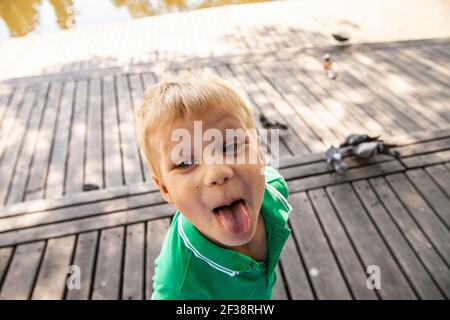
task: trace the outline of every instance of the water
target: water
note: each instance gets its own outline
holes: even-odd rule
[[[12,37],[20,37],[28,34],[41,33],[87,26],[91,26],[114,21],[125,20],[173,12],[186,11],[223,5],[262,2],[271,0],[0,0],[0,40]]]

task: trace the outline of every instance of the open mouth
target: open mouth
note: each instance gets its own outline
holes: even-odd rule
[[[227,205],[224,205],[214,208],[213,211],[216,217],[224,229],[229,233],[236,235],[240,235],[245,234],[249,232],[251,228],[251,224],[249,210],[244,199],[238,199]]]
[[[221,210],[231,209],[234,206],[240,203],[244,203],[244,200],[242,199],[238,199],[227,205],[223,205],[215,208],[213,210],[214,213],[218,214],[220,211]]]

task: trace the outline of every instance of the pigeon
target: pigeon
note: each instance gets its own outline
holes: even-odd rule
[[[334,71],[333,66],[333,62],[329,53],[325,53],[323,57],[323,66],[325,73],[329,79],[335,80],[337,77],[337,73]]]
[[[325,160],[337,173],[341,173],[347,169],[347,165],[345,164],[344,159],[346,156],[351,155],[357,160],[367,160],[378,154],[384,154],[398,159],[401,156],[399,151],[392,149],[398,145],[384,143],[379,137],[381,136],[373,137],[363,134],[350,134],[341,145],[338,149],[332,145],[325,153]]]
[[[98,190],[99,188],[99,186],[94,184],[83,184],[82,189],[83,191],[87,191]]]
[[[332,145],[325,153],[325,158],[327,163],[333,167],[336,172],[340,173],[344,172],[347,168],[347,166],[343,159],[344,159],[344,156],[342,152],[337,148]]]
[[[287,125],[281,123],[277,121],[271,121],[266,117],[262,114],[261,113],[259,119],[263,128],[268,129],[277,129],[286,130],[288,129]]]
[[[357,158],[362,159],[368,159],[378,154],[384,154],[389,155],[393,157],[397,158],[401,155],[398,151],[391,149],[397,145],[384,144],[382,141],[370,141],[368,142],[364,142],[358,145],[352,150],[352,154]]]
[[[347,136],[344,142],[339,146],[342,147],[351,146],[355,146],[363,142],[373,141],[378,140],[378,139],[380,136],[375,137],[371,137],[367,135],[361,134],[363,135],[355,134],[351,134]]]
[[[350,38],[348,36],[340,35],[342,34],[332,33],[333,38],[337,41],[340,42],[347,42]]]

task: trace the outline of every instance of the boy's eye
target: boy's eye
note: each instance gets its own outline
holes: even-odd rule
[[[193,165],[194,164],[194,160],[184,160],[180,162],[176,165],[177,168],[181,168],[182,169],[187,168]]]
[[[229,145],[224,145],[223,149],[223,153],[226,155],[232,155],[237,153],[240,152],[240,151],[245,144],[245,142],[236,142],[238,143],[227,144]]]

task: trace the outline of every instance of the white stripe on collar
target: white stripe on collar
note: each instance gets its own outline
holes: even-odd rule
[[[292,211],[292,207],[287,200],[276,188],[271,185],[267,183],[266,184],[266,185],[282,202],[285,207],[289,212]]]
[[[182,226],[182,216],[180,213],[178,220],[178,229],[179,233],[183,240],[187,248],[191,250],[196,257],[204,261],[217,270],[226,274],[232,277],[233,277],[239,274],[239,272],[237,271],[232,270],[220,265],[217,263],[209,259],[203,255],[192,245],[184,231],[183,227]]]

